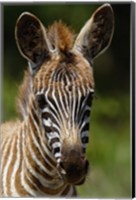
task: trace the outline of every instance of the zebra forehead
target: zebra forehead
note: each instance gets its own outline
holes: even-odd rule
[[[75,60],[72,62],[68,63],[64,61],[59,57],[60,58],[55,58],[48,62],[44,63],[43,64],[37,73],[34,78],[34,87],[38,89],[38,90],[42,90],[44,86],[46,88],[50,87],[48,86],[55,88],[56,86],[56,89],[60,87],[61,88],[63,83],[67,88],[68,85],[72,87],[79,88],[83,86],[86,87],[94,88],[93,70],[90,66],[88,62],[83,58],[80,58],[80,56],[75,56]]]

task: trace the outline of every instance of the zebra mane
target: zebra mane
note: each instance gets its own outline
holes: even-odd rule
[[[18,113],[21,114],[21,115],[24,119],[27,114],[29,101],[29,95],[31,91],[31,78],[32,78],[30,73],[29,70],[26,70],[24,74],[24,78],[22,83],[19,87],[18,91],[18,95],[16,103]]]
[[[64,53],[66,52],[73,47],[74,40],[75,36],[74,32],[71,28],[71,27],[66,26],[65,24],[60,21],[56,22],[54,22],[53,25],[51,25],[48,29],[48,36],[49,40],[54,48],[58,49],[60,52]]]

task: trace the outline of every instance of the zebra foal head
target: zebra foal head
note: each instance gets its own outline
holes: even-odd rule
[[[89,140],[88,134],[89,130],[89,119],[94,92],[94,84],[92,64],[95,57],[96,57],[105,50],[106,50],[110,43],[113,35],[114,20],[112,8],[109,4],[105,4],[97,9],[81,30],[77,37],[73,33],[70,28],[69,28],[60,22],[56,22],[48,29],[46,29],[37,17],[30,13],[26,12],[22,13],[19,18],[16,25],[15,34],[18,48],[23,57],[27,59],[29,67],[29,71],[31,78],[31,91],[34,95],[43,129],[51,151],[56,160],[58,171],[65,181],[71,184],[80,184],[84,182],[88,169],[89,164],[85,156],[86,147]]]

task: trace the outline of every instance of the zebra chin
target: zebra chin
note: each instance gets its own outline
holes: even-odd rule
[[[84,183],[85,182],[89,167],[89,163],[88,161],[84,156],[79,154],[79,152],[74,149],[72,150],[66,154],[63,155],[61,159],[60,163],[58,163],[58,170],[61,176],[66,183],[73,185],[80,185]]]

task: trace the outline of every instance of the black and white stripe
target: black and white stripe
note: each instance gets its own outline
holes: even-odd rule
[[[37,93],[37,99],[39,107],[41,111],[41,116],[46,135],[50,147],[56,159],[59,160],[61,157],[61,138],[60,134],[66,134],[61,132],[61,127],[65,125],[67,129],[71,129],[75,127],[75,126],[79,128],[80,136],[83,148],[83,152],[85,152],[86,146],[89,140],[88,132],[89,130],[89,120],[92,102],[94,91],[92,88],[82,85],[75,87],[74,82],[77,75],[76,73],[66,71],[61,68],[56,71],[52,73],[51,78],[48,85],[46,89]]]

